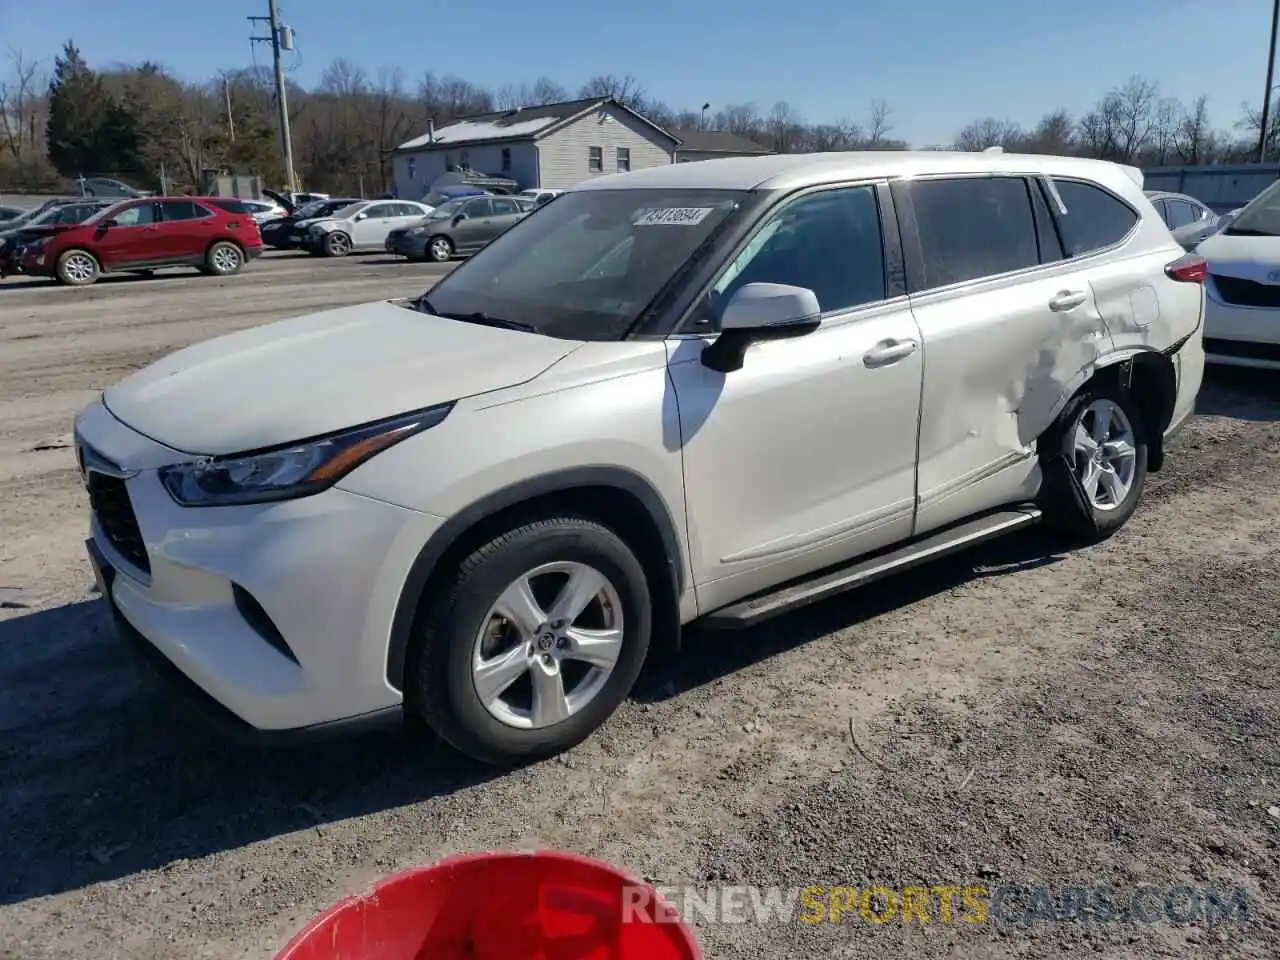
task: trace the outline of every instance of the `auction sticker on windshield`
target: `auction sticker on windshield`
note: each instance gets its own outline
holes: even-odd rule
[[[662,208],[641,210],[633,222],[635,226],[650,225],[698,225],[715,209],[710,207],[688,207],[686,208]]]

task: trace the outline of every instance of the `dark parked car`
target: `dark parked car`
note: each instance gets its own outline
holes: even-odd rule
[[[306,234],[306,227],[301,225],[305,221],[325,217],[354,203],[359,202],[359,198],[331,198],[316,201],[300,206],[289,216],[266,222],[261,227],[263,242],[266,246],[281,250],[299,249]]]
[[[431,214],[414,224],[393,231],[388,235],[385,245],[386,252],[404,256],[411,260],[447,261],[454,256],[474,253],[526,217],[534,208],[533,202],[513,197],[485,196],[455,199],[441,204]]]
[[[54,204],[46,207],[43,212],[31,218],[20,218],[0,224],[0,278],[20,271],[20,265],[26,246],[79,224],[115,201],[93,200],[86,199]]]
[[[251,216],[229,213],[205,197],[180,197],[131,200],[111,204],[83,222],[28,245],[22,260],[23,273],[51,276],[68,285],[92,284],[101,274],[116,272],[149,272],[157,268],[193,266],[210,275],[225,276],[238,272],[248,260],[261,255],[262,245],[258,224]]]
[[[26,211],[22,208],[4,205],[0,205],[0,224],[20,216]]]

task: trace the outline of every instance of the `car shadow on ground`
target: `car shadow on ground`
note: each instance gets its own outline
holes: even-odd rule
[[[0,622],[0,802],[5,870],[0,876],[0,905],[21,902],[240,847],[284,834],[443,796],[500,776],[503,771],[468,760],[416,726],[300,746],[265,749],[228,741],[184,715],[150,685],[118,643],[105,605],[97,598]],[[1062,546],[1042,533],[1014,536],[882,582],[873,590],[854,591],[731,637],[691,629],[683,654],[646,671],[632,696],[643,703],[667,699],[822,636],[980,576],[1057,562]]]
[[[400,727],[302,746],[259,748],[227,740],[191,719],[157,691],[120,646],[104,603],[93,599],[0,622],[0,831],[5,870],[0,875],[0,904],[11,904],[238,847],[293,831],[415,803],[485,781],[501,772],[461,757],[424,730]]]
[[[1259,422],[1280,422],[1280,372],[1240,367],[1212,365],[1206,367],[1204,381],[1197,402],[1196,411],[1198,415],[1224,417]]]
[[[1076,545],[1048,531],[1038,529],[1014,534],[929,563],[799,609],[740,632],[713,631],[694,626],[686,628],[679,657],[650,661],[633,695],[637,701],[653,703],[670,699],[834,632],[871,621],[978,578],[1004,575],[1060,562]]]

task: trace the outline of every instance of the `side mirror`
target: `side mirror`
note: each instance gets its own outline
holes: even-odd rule
[[[118,221],[114,218],[108,218],[100,221],[100,226],[104,228],[119,226]]]
[[[364,220],[368,218],[368,214],[363,212],[356,214],[355,220],[360,221]]]
[[[746,351],[752,342],[788,338],[805,335],[817,329],[821,322],[821,308],[815,293],[810,289],[783,284],[763,283],[749,283],[738,289],[725,306],[721,319],[721,331],[716,340],[703,351],[700,358],[704,366],[721,373],[733,372],[743,366]]]
[[[458,213],[453,217],[452,222],[453,225],[456,226],[468,218],[465,213]]]

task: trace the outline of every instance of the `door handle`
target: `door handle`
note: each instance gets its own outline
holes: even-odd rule
[[[1069,311],[1083,304],[1087,298],[1087,294],[1083,291],[1061,291],[1049,301],[1049,306],[1052,311],[1059,312]]]
[[[883,367],[896,362],[914,353],[918,345],[915,340],[885,340],[878,344],[866,353],[863,358],[863,364],[869,368]]]

